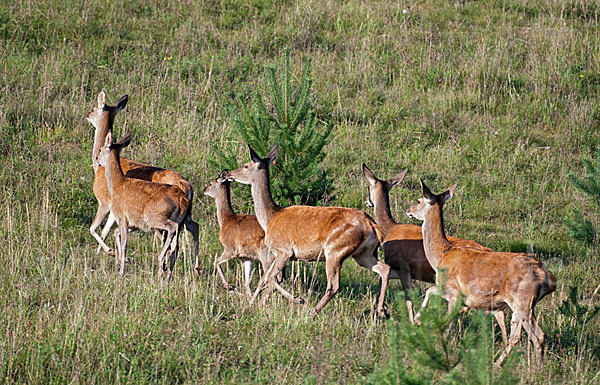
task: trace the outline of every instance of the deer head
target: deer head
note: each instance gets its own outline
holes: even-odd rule
[[[410,207],[406,212],[408,216],[421,220],[425,220],[425,216],[433,206],[443,207],[444,203],[453,196],[455,190],[457,186],[456,183],[441,194],[434,194],[420,178],[420,183],[422,191],[423,197],[418,199],[418,203]]]
[[[232,171],[227,175],[227,179],[241,183],[253,185],[258,182],[261,175],[266,174],[268,177],[269,170],[269,166],[274,163],[278,155],[279,144],[275,144],[265,158],[260,158],[256,152],[249,146],[251,161],[245,164],[241,167]]]

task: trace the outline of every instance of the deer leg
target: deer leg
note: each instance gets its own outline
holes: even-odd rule
[[[275,269],[276,262],[274,259],[270,264],[269,269],[265,270],[259,281],[255,290],[250,300],[250,305],[252,305],[260,293],[264,288],[265,282],[266,282],[268,278],[270,273]],[[271,260],[269,259],[267,258],[267,260]]]
[[[165,258],[173,237],[175,235],[177,228],[177,224],[174,222],[169,220],[165,225],[164,229],[167,231],[167,236],[160,254],[159,255],[159,263],[161,267],[161,273],[166,270],[166,262]]]
[[[194,268],[197,274],[199,275],[201,271],[199,261],[199,227],[198,223],[192,220],[190,215],[188,215],[184,223],[186,229],[192,234],[194,245],[194,252],[195,264]]]
[[[393,273],[398,276],[401,282],[405,297],[405,301],[409,317],[409,321],[413,324],[415,323],[413,309],[413,303],[410,296],[410,291],[412,288],[412,282],[410,272],[405,270],[399,271],[392,270]],[[390,278],[392,278],[392,274],[390,274]]]
[[[428,288],[426,292],[425,297],[423,301],[420,309],[415,315],[414,320],[417,325],[420,325],[420,322],[421,312],[427,305],[430,299],[431,295],[438,294],[439,294],[439,290],[438,290],[437,286],[433,286],[429,288]]]
[[[251,260],[245,260],[247,261],[243,261],[244,275],[244,285],[247,293],[250,298],[252,297],[252,291],[250,287],[250,284],[253,267],[253,261]]]
[[[492,312],[496,319],[500,327],[503,341],[505,348],[508,346],[508,338],[506,330],[505,318],[505,314],[503,310],[497,310]]]
[[[390,270],[391,270],[390,266],[378,260],[374,254],[364,253],[357,256],[353,256],[356,262],[361,266],[369,269],[377,273],[380,277],[380,284],[377,293],[376,302],[377,300],[377,315],[381,318],[388,318],[387,310],[385,308],[385,296],[389,279]]]
[[[520,340],[523,323],[523,319],[518,317],[514,311],[511,320],[511,328],[510,333],[509,342],[504,351],[495,363],[496,366],[500,366],[509,354],[512,349],[518,342]]]
[[[327,289],[325,293],[318,303],[314,307],[311,312],[312,317],[316,316],[317,314],[329,301],[339,290],[340,274],[341,266],[343,259],[327,259],[326,262]]]
[[[178,254],[179,245],[178,244],[179,230],[181,229],[177,228],[176,227],[175,232],[175,233],[172,238],[170,247],[171,253],[169,260],[170,261],[168,274],[166,278],[166,282],[169,283],[171,279],[173,270]]]
[[[214,263],[214,267],[218,274],[222,282],[225,289],[228,290],[235,290],[235,286],[228,283],[221,268],[221,265],[230,259],[234,257],[233,253],[226,249],[223,252],[220,256],[216,258]]]
[[[125,269],[125,263],[126,253],[128,238],[128,228],[127,223],[123,223],[126,221],[122,221],[124,222],[119,223],[120,246],[120,275],[123,276]]]
[[[299,297],[295,297],[294,295],[290,293],[280,286],[277,280],[281,271],[285,268],[285,264],[289,259],[289,257],[278,261],[277,259],[275,262],[276,266],[270,273],[267,279],[268,289],[264,296],[263,301],[263,305],[265,304],[271,294],[275,289],[285,298],[290,302],[297,304],[305,303],[303,299]]]
[[[533,342],[536,357],[536,361],[539,365],[542,361],[542,353],[543,355],[542,345],[544,340],[544,336],[543,332],[539,326],[536,319],[532,308],[530,318],[522,322],[525,329],[528,334],[529,340]]]
[[[276,274],[274,282],[268,281],[273,286],[265,295],[263,302],[263,305],[267,301],[274,288],[283,296],[291,302],[297,304],[303,304],[304,300],[300,297],[297,297],[287,291],[282,287],[280,285],[282,273],[285,271],[285,264],[281,269],[279,273]],[[263,251],[263,254],[261,256],[260,261],[263,268],[263,271],[267,271],[271,265],[270,259],[266,255],[266,251]]]
[[[105,236],[103,237],[97,234],[96,230],[100,225],[102,221],[110,211],[109,206],[100,204],[97,211],[96,215],[90,227],[90,232],[92,236],[96,239],[99,245],[99,248],[103,249],[106,253],[110,255],[114,254],[114,252],[104,241]],[[108,219],[105,227],[103,233],[104,235],[104,231],[110,231],[110,227],[114,224],[115,217],[111,214]],[[98,249],[97,254],[101,251]],[[112,216],[112,222],[110,221]]]

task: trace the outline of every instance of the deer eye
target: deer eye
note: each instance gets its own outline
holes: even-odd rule
[[[248,165],[245,165],[244,168],[247,169],[248,169]]]

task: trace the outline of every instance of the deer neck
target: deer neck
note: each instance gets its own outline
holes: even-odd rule
[[[254,203],[255,214],[259,223],[266,233],[267,224],[270,219],[280,208],[273,200],[270,189],[270,181],[268,168],[260,171],[258,181],[251,185],[251,190]]]
[[[119,156],[116,151],[111,151],[109,156],[109,160],[105,168],[105,174],[107,185],[108,191],[112,199],[115,189],[119,186],[125,181],[125,177],[121,168],[120,164],[120,160]]]
[[[374,218],[376,223],[385,230],[396,223],[393,218],[389,206],[389,193],[384,192],[376,197],[373,203],[374,207]]]
[[[230,217],[235,215],[231,204],[230,193],[230,187],[226,182],[219,191],[216,197],[216,201],[217,217],[220,228],[222,226],[226,218]]]
[[[445,233],[444,233],[442,208],[439,204],[435,204],[427,213],[424,221],[422,225],[423,241],[423,245],[426,257],[433,268],[437,271],[438,264],[443,255],[444,250],[448,248],[451,244],[447,239]]]
[[[92,156],[92,166],[95,174],[99,166],[98,159],[101,149],[104,144],[107,135],[111,130],[111,129],[108,123],[108,116],[100,121],[95,129],[94,142]]]

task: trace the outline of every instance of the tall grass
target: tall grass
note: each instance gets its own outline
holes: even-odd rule
[[[233,95],[246,98],[263,77],[265,65],[277,63],[284,47],[290,47],[294,80],[300,76],[302,57],[311,57],[317,113],[334,124],[334,140],[327,146],[326,166],[336,185],[332,204],[361,208],[367,190],[358,167],[364,160],[377,175],[391,175],[408,166],[410,172],[392,197],[392,212],[399,222],[409,222],[403,210],[418,196],[418,176],[439,190],[458,182],[457,198],[446,209],[449,232],[500,250],[537,252],[559,279],[558,291],[538,305],[540,322],[548,338],[545,364],[531,367],[524,353],[516,369],[524,383],[597,383],[600,322],[594,318],[576,338],[567,333],[573,322],[557,310],[572,286],[578,286],[580,300],[591,307],[598,305],[599,266],[592,251],[570,239],[563,219],[576,209],[585,209],[585,200],[567,180],[568,173],[583,174],[582,164],[600,144],[600,42],[597,37],[600,6],[587,0],[422,2],[354,1],[136,1],[10,0],[0,3],[0,245],[3,268],[0,274],[0,375],[2,382],[39,383],[91,382],[314,383],[357,383],[388,359],[386,327],[370,320],[369,309],[376,278],[350,261],[343,266],[341,291],[314,321],[307,318],[307,309],[325,289],[323,266],[295,263],[289,288],[308,299],[308,306],[291,306],[276,296],[264,307],[250,307],[243,294],[223,291],[212,275],[213,256],[220,252],[214,204],[202,195],[202,188],[219,173],[207,162],[213,144],[232,142],[230,117],[224,107]],[[93,129],[84,119],[103,87],[111,104],[120,94],[130,94],[129,106],[115,120],[117,136],[132,129],[135,141],[124,156],[181,172],[195,186],[194,216],[200,222],[203,275],[196,279],[191,270],[191,240],[182,236],[183,249],[172,284],[164,287],[157,278],[156,250],[149,235],[132,235],[131,261],[123,280],[115,272],[114,258],[95,254],[95,243],[87,230],[98,205],[93,195],[90,162]],[[399,315],[399,285],[394,282],[388,302],[392,315]],[[231,262],[227,272],[240,282],[241,270]],[[236,143],[239,161],[247,159],[244,143]],[[236,200],[236,187],[232,197],[237,208],[251,206]]]

